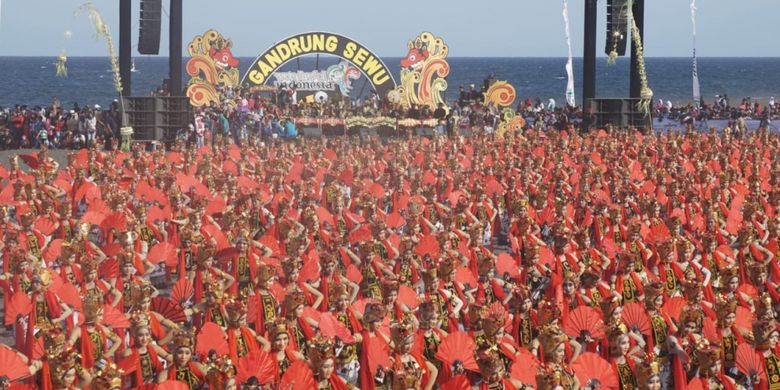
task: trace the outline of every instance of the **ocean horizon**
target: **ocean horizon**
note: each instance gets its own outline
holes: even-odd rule
[[[55,56],[1,56],[0,64],[0,106],[7,107],[16,104],[49,106],[54,95],[65,106],[90,104],[106,105],[116,98],[108,58],[97,56],[70,56],[67,63],[69,78],[56,77]],[[498,80],[506,80],[516,88],[518,99],[555,99],[559,105],[563,105],[566,85],[565,57],[449,57],[450,73],[446,79],[449,86],[445,94],[447,101],[451,102],[457,99],[459,86],[478,85],[492,72]],[[745,96],[764,103],[772,97],[780,95],[780,57],[699,57],[698,66],[702,96],[705,102],[712,102],[716,95],[728,94],[731,104],[737,104]],[[650,87],[654,92],[654,99],[670,100],[676,104],[686,104],[692,100],[691,57],[647,57],[646,65]],[[597,57],[597,97],[608,98],[628,97],[629,91],[629,57],[620,57],[615,65],[606,65],[606,57]],[[132,73],[132,96],[147,96],[168,77],[168,58],[161,56],[134,56],[136,71]],[[338,58],[324,55],[317,58],[312,56],[290,61],[280,68],[284,71],[323,69],[338,62]],[[582,57],[574,57],[575,98],[581,103]],[[397,82],[400,71],[399,57],[382,57]],[[369,94],[370,86],[363,77],[354,83],[353,96]],[[256,57],[241,56],[239,67],[242,76]],[[183,70],[185,86],[189,77]]]

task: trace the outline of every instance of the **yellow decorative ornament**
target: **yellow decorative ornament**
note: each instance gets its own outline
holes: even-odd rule
[[[440,104],[445,104],[443,93],[447,89],[448,85],[445,79],[449,74],[450,69],[446,59],[448,52],[448,47],[441,37],[435,37],[432,33],[424,32],[414,40],[408,42],[408,52],[405,58],[401,60],[400,85],[395,90],[400,97],[400,104],[407,109],[413,105],[424,106],[434,109]]]
[[[122,85],[118,61],[116,55],[112,37],[108,26],[105,22],[102,16],[93,3],[88,2],[80,6],[78,10],[86,11],[96,33],[96,39],[101,36],[105,38],[107,45],[108,54],[110,58],[112,71],[114,80],[114,86],[117,92],[121,94],[122,92]]]
[[[238,87],[240,82],[238,65],[240,61],[232,55],[232,40],[226,39],[219,33],[212,29],[196,37],[189,43],[188,48],[190,59],[187,63],[186,70],[191,78],[187,86],[187,94],[192,105],[198,107],[221,102],[221,95],[217,87],[224,89]]]
[[[68,77],[68,71],[66,66],[67,58],[63,49],[58,57],[56,65],[56,75],[59,77]]]
[[[486,106],[492,105],[498,107],[505,107],[512,106],[516,97],[516,92],[514,87],[506,81],[496,81],[490,86],[485,95],[483,104]]]
[[[633,15],[632,8],[633,2],[629,1],[627,6],[631,25],[631,30],[632,42],[637,55],[637,65],[640,77],[640,86],[641,84],[640,99],[637,108],[648,116],[650,115],[650,107],[652,103],[653,95],[653,91],[650,89],[647,77],[644,58],[642,38]]]

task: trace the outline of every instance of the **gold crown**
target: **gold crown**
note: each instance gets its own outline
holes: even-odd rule
[[[366,323],[378,322],[382,322],[387,312],[386,307],[378,303],[373,302],[366,305],[363,317],[363,321]]]
[[[34,221],[34,214],[31,213],[33,212],[28,212],[22,215],[21,215],[20,219],[23,226],[27,226],[31,225]]]
[[[296,308],[305,304],[305,297],[302,291],[291,291],[286,294],[284,301],[285,310],[288,315],[292,315]]]
[[[439,275],[446,277],[456,269],[457,267],[453,259],[449,258],[446,258],[439,262],[438,269]]]
[[[296,271],[300,270],[302,266],[301,261],[296,259],[288,259],[284,261],[283,260],[282,265],[283,271],[286,276],[289,276]]]
[[[616,309],[621,306],[621,298],[613,296],[603,299],[600,303],[600,307],[603,314],[604,318],[609,318]]]
[[[395,390],[422,389],[422,384],[423,373],[422,369],[415,367],[410,367],[403,364],[400,361],[393,365],[393,372],[392,389]]]
[[[207,291],[210,293],[215,295],[217,299],[221,299],[224,293],[225,288],[224,283],[221,279],[213,278],[207,286]]]
[[[545,361],[550,361],[559,345],[567,341],[568,339],[559,327],[555,325],[544,325],[539,335],[539,341],[541,345]]]
[[[660,376],[661,370],[661,365],[654,353],[649,353],[645,355],[642,363],[636,365],[637,377],[638,383],[648,383],[652,377],[656,376]]]
[[[499,304],[491,304],[482,317],[482,327],[485,334],[491,337],[496,335],[505,325],[507,313],[503,305]]]
[[[492,255],[483,255],[478,262],[478,272],[480,275],[486,273],[491,270],[495,268],[495,260]]]
[[[619,341],[621,337],[627,334],[627,329],[624,324],[620,323],[621,324],[615,324],[609,327],[607,331],[607,337],[608,343],[612,357],[617,357],[620,355],[619,348]]]
[[[86,275],[98,269],[99,264],[98,259],[94,256],[89,254],[85,254],[81,257],[80,262],[83,274]]]
[[[53,282],[51,270],[47,268],[39,268],[41,267],[35,269],[33,277],[33,281],[38,281],[41,285],[47,287]]]
[[[562,375],[560,370],[550,365],[545,364],[539,367],[536,374],[537,389],[542,390],[551,390],[555,389],[562,388],[564,375]]]
[[[125,372],[119,368],[113,363],[109,363],[102,369],[96,372],[92,384],[92,388],[95,390],[102,390],[121,389],[122,385],[122,376]]]
[[[398,281],[394,279],[389,279],[389,278],[382,281],[381,286],[382,294],[385,298],[393,292],[397,292],[399,289],[400,285]]]
[[[232,326],[236,327],[240,325],[240,320],[243,316],[247,315],[248,309],[246,301],[242,300],[230,300],[224,305],[229,321]]]
[[[276,276],[276,270],[269,265],[265,264],[260,264],[257,269],[256,274],[257,283],[263,285]]]
[[[103,309],[102,302],[87,297],[82,300],[83,313],[86,323],[97,321],[101,314]]]
[[[724,299],[720,298],[716,300],[714,307],[717,314],[719,323],[722,324],[728,315],[736,312],[737,306],[737,301],[734,299]]]
[[[693,322],[698,326],[702,324],[703,316],[702,310],[693,307],[687,306],[683,308],[680,314],[680,325],[683,326],[687,323]]]
[[[283,318],[277,318],[276,320],[266,323],[266,327],[268,330],[271,340],[272,341],[281,334],[285,334],[289,331],[289,326],[287,320]]]
[[[391,337],[397,349],[399,347],[409,340],[409,338],[413,338],[416,330],[414,320],[411,313],[406,313],[398,322],[394,322],[390,325]]]
[[[664,295],[665,289],[664,285],[659,282],[654,282],[644,287],[645,297],[645,307],[648,309],[656,310],[660,308],[655,306],[655,302],[658,297]]]
[[[64,378],[66,373],[72,369],[74,369],[78,372],[81,368],[79,364],[80,355],[72,350],[67,350],[58,355],[49,357],[49,362],[52,384],[58,387],[64,386]]]
[[[141,328],[146,327],[150,325],[151,319],[148,313],[143,312],[139,310],[135,310],[129,314],[129,318],[131,325],[134,330]]]
[[[543,300],[539,303],[538,310],[538,317],[540,323],[547,323],[554,320],[561,318],[561,311],[557,304],[553,301],[549,300]]]
[[[696,355],[699,365],[699,375],[703,378],[710,378],[712,375],[711,368],[721,361],[721,350],[717,348],[712,347],[708,347],[697,351]]]
[[[756,261],[748,263],[748,273],[750,278],[753,279],[757,278],[759,274],[766,273],[767,269],[766,265],[760,262]]]
[[[438,271],[436,267],[432,267],[422,271],[422,277],[425,284],[427,288],[434,289],[438,287],[435,283],[439,276]]]
[[[768,319],[773,319],[775,314],[774,311],[772,297],[767,293],[763,293],[759,298],[756,304],[755,313],[756,318],[761,319],[766,317]]]
[[[61,355],[65,352],[65,346],[66,336],[60,328],[51,328],[45,330],[43,334],[43,342],[46,355],[49,359],[53,359]]]
[[[439,309],[435,303],[430,300],[426,300],[420,304],[419,308],[420,316],[420,325],[430,325],[438,319],[440,314]]]
[[[191,330],[181,329],[176,331],[173,338],[173,350],[175,351],[181,348],[188,348],[194,351],[195,342],[195,338]]]
[[[495,346],[475,352],[476,360],[483,378],[487,378],[497,371],[503,368],[504,364],[496,346]]]
[[[329,359],[334,358],[335,354],[335,343],[329,338],[321,336],[315,336],[307,342],[307,356],[311,363],[312,368],[316,375],[319,371],[319,369],[323,363]]]
[[[344,283],[340,283],[335,286],[329,290],[329,298],[331,305],[334,305],[339,298],[343,295],[349,297],[350,293],[348,285]]]
[[[206,375],[206,380],[209,384],[209,388],[216,389],[222,389],[226,388],[227,382],[232,378],[236,376],[237,371],[236,367],[229,356],[212,355],[204,364]]]
[[[200,248],[198,252],[197,259],[198,264],[202,264],[206,261],[210,259],[212,259],[212,261],[216,253],[216,249],[214,246],[208,245]]]

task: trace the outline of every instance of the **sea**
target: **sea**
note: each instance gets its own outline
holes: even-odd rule
[[[0,107],[8,107],[16,104],[48,106],[56,95],[61,105],[68,107],[76,103],[80,105],[107,105],[116,98],[109,59],[105,57],[70,57],[67,61],[68,77],[56,76],[56,57],[0,57]],[[492,72],[498,80],[506,80],[516,88],[518,99],[555,99],[558,105],[564,104],[567,79],[565,69],[566,58],[495,58],[449,57],[450,73],[446,78],[448,85],[445,98],[451,102],[457,99],[459,86],[473,84],[479,87]],[[702,96],[705,102],[713,101],[716,95],[728,95],[732,104],[746,97],[765,103],[773,96],[780,97],[780,58],[699,58],[698,67]],[[646,58],[646,66],[650,88],[654,91],[655,99],[669,100],[676,104],[686,104],[692,100],[692,62],[690,58]],[[629,93],[629,57],[622,57],[613,65],[608,65],[605,58],[597,58],[597,97],[610,98],[628,97]],[[132,74],[132,96],[146,96],[161,85],[168,76],[168,58],[159,56],[139,56],[134,58],[135,70]],[[337,57],[323,56],[319,57],[306,57],[290,61],[282,67],[284,71],[301,71],[322,70],[340,61]],[[575,58],[573,62],[576,99],[581,102],[582,58]],[[367,95],[372,87],[362,78],[353,83],[353,94]],[[400,70],[400,58],[383,58],[397,81]],[[242,57],[239,66],[242,75],[252,63],[254,58]],[[189,77],[183,70],[185,86]]]

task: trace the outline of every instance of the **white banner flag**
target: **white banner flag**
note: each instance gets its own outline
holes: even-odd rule
[[[566,92],[566,100],[568,105],[573,107],[575,104],[574,78],[573,69],[572,50],[570,36],[570,27],[568,9],[568,4],[567,0],[564,0],[563,16],[565,25],[565,32],[568,49],[568,59],[565,67],[568,78]]]
[[[692,70],[693,92],[693,99],[696,106],[699,106],[701,102],[700,83],[699,85],[698,69],[696,53],[696,0],[692,0],[690,7],[691,11],[691,16],[693,31],[693,59]]]

